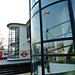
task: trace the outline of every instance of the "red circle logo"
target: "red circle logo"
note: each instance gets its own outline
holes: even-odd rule
[[[21,53],[22,57],[26,57],[28,54],[26,52],[22,52],[22,55]]]

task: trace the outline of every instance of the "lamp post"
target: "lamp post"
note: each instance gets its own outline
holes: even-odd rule
[[[43,13],[43,16],[46,16],[46,40],[48,40],[48,29],[47,18],[47,14],[51,14],[49,13],[51,12],[47,11]],[[48,56],[46,56],[46,58],[47,62],[46,60],[47,66],[47,71],[50,72],[49,61],[48,60]],[[46,44],[46,54],[49,54],[47,53],[48,51],[48,44]]]
[[[48,11],[44,12],[43,16],[46,16],[46,38],[48,41],[48,29],[47,18],[47,14],[51,14],[49,13],[51,12]]]

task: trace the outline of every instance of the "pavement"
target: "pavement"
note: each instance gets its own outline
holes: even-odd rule
[[[26,63],[31,61],[29,60],[16,60],[18,61],[14,60],[16,61],[12,60],[8,61],[7,59],[0,59],[0,65],[4,65],[13,64],[22,63]]]
[[[31,73],[24,73],[22,74],[15,74],[18,75],[31,75]]]

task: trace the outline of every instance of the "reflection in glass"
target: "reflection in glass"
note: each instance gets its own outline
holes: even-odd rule
[[[11,37],[14,38],[15,38],[15,34],[12,34]]]
[[[39,0],[31,0],[31,8],[35,3]]]
[[[41,7],[43,7],[54,2],[59,1],[61,0],[41,0]]]
[[[42,10],[42,15],[43,29],[43,36],[44,40],[48,40],[60,38],[72,37],[71,24],[70,23],[69,12],[67,4],[67,1],[63,1],[63,2],[58,3],[48,7]],[[49,14],[44,13],[47,12],[48,10]]]
[[[36,44],[32,45],[32,54],[41,54],[41,45],[39,44]]]
[[[47,60],[45,55],[44,59],[45,65],[45,74],[49,74],[47,75],[52,74],[59,75],[63,74],[61,75],[69,75],[67,74],[72,75],[70,74],[74,75],[75,73],[75,58],[72,57],[75,57],[75,56],[68,56],[58,57],[54,57],[48,56],[48,58]]]
[[[32,18],[31,25],[31,40],[32,44],[40,41],[40,28],[39,17],[39,13],[37,14]]]
[[[39,9],[39,4],[35,4],[37,5],[32,9],[31,14],[32,17]]]
[[[58,41],[52,42],[44,43],[44,54],[74,54],[73,49],[74,51],[74,47],[73,42],[72,40],[66,40],[64,41]]]
[[[32,67],[33,65],[32,70],[32,75],[41,75],[42,73],[42,67],[41,60],[41,56],[33,56],[32,59]],[[40,67],[40,71],[39,69]]]

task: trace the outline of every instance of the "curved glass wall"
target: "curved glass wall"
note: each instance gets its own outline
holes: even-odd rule
[[[11,27],[9,27],[9,58],[19,58],[19,27],[15,26]]]
[[[37,13],[32,19],[31,25],[32,23],[31,28],[31,32],[34,33],[30,36],[32,37],[31,40],[33,44],[37,42],[40,42],[40,22],[39,17],[39,13]]]
[[[37,2],[36,7],[35,5],[31,12],[31,16],[32,16],[37,12],[39,11],[39,4]]]
[[[67,4],[68,4],[67,1],[63,2],[65,1],[58,3],[57,3],[42,10],[42,13],[43,17],[42,15],[43,29],[43,34],[44,40],[48,40],[62,38],[72,37],[71,25],[70,21],[69,12]],[[49,13],[50,14],[47,13],[48,11]]]
[[[31,26],[31,30],[32,34],[31,37],[32,47],[31,45],[32,49],[32,55],[33,53],[32,60],[32,65],[34,66],[32,70],[33,75],[36,74],[37,74],[38,70],[37,72],[38,66],[39,65],[41,65],[41,56],[34,56],[37,55],[41,54],[41,45],[40,41],[41,43],[40,34],[40,22],[39,17],[40,19],[39,14],[38,12],[35,16],[34,14],[34,18],[33,16],[31,23],[32,25]],[[39,72],[38,74],[40,74]],[[37,43],[39,44],[36,44]],[[38,62],[39,62],[39,63],[38,64]],[[40,70],[40,72],[41,72],[41,71]]]
[[[36,0],[33,5],[32,3],[30,4],[34,6],[33,7],[32,11],[31,9],[31,14],[33,13],[33,15],[31,15],[31,42],[32,58],[31,58],[32,60],[32,75],[69,75],[67,74],[74,75],[75,73],[75,50],[74,43],[75,45],[74,39],[72,34],[73,34],[71,17],[70,16],[70,12],[69,7],[68,0],[38,0],[38,3]],[[33,11],[33,9],[36,9],[38,11]],[[38,10],[36,8],[37,6]],[[40,15],[41,13],[41,17]],[[42,29],[41,27],[42,25]]]
[[[41,8],[44,7],[49,4],[53,3],[57,1],[61,1],[59,0],[41,0]]]
[[[33,7],[33,5],[39,0],[31,0],[31,7]]]

